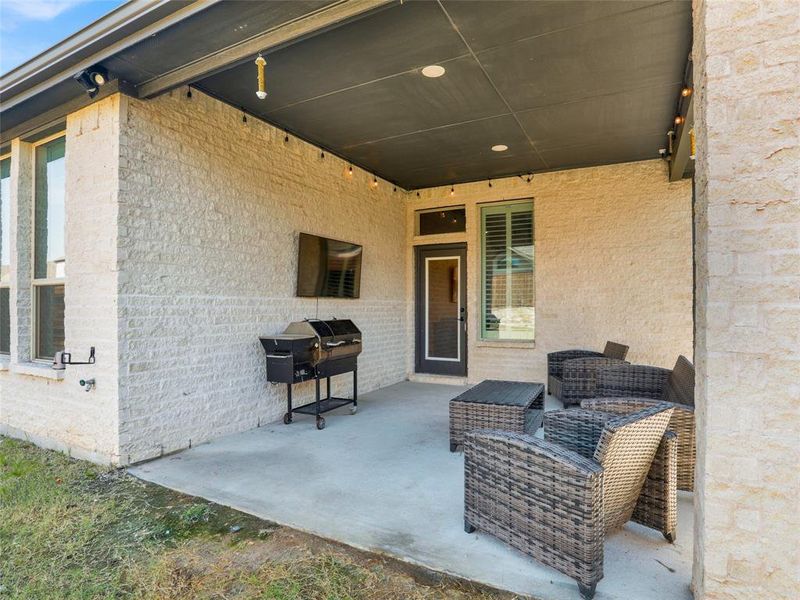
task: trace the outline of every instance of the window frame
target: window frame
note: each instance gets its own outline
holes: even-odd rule
[[[65,166],[66,164],[66,131],[62,130],[33,143],[31,217],[30,251],[31,319],[30,354],[32,362],[49,364],[53,361],[53,357],[41,357],[39,351],[39,288],[63,285],[66,292],[67,278],[66,268],[64,278],[36,278],[36,216],[37,168],[37,154],[40,147],[64,137],[65,147]],[[64,227],[66,231],[66,179],[65,182],[65,220]],[[66,253],[66,234],[65,236],[65,255]]]
[[[487,263],[485,225],[484,215],[489,211],[506,212],[509,207],[524,205],[530,206],[533,244],[534,249],[533,264],[533,284],[534,299],[532,308],[535,312],[535,279],[536,275],[535,256],[536,237],[535,232],[535,203],[533,197],[491,202],[478,204],[478,232],[480,247],[480,282],[478,303],[479,307],[479,322],[478,332],[480,342],[490,344],[494,343],[505,344],[528,344],[535,343],[536,332],[535,319],[530,337],[521,338],[491,337],[486,337],[486,267]]]
[[[7,281],[3,281],[0,278],[0,289],[9,289],[9,314],[12,300],[11,293],[11,278]],[[9,341],[9,352],[4,352],[0,349],[0,357],[9,357],[11,353],[11,338]],[[0,162],[7,160],[11,161],[11,153],[0,154]],[[9,256],[9,269],[13,265],[12,256]],[[9,213],[9,236],[10,234],[12,225]],[[9,196],[7,210],[10,210],[10,198]],[[0,203],[0,211],[2,211],[2,203]],[[10,313],[9,315],[9,325],[10,323]],[[10,328],[9,330],[9,338],[10,338]],[[10,250],[10,242],[9,244],[9,252]],[[10,171],[9,173],[9,180],[10,178]]]

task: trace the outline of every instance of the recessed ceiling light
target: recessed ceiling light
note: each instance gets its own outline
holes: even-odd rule
[[[432,78],[437,78],[445,74],[445,68],[439,65],[430,65],[422,68],[422,74],[427,77]]]
[[[493,145],[491,148],[492,151],[497,152],[502,152],[508,150],[508,146],[504,144],[496,144],[498,145]]]

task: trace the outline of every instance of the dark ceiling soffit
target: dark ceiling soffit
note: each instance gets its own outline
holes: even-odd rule
[[[128,83],[118,80],[113,80],[100,87],[95,98],[91,98],[81,90],[76,97],[49,110],[38,114],[32,118],[10,129],[0,131],[0,145],[3,145],[18,137],[30,138],[40,131],[65,120],[68,114],[81,109],[116,93],[122,93],[130,96],[135,95],[135,89]]]
[[[190,3],[171,2],[167,0],[131,0],[87,27],[36,57],[14,69],[0,78],[0,98],[3,102],[3,109],[7,110],[56,84],[68,79],[77,72],[95,64],[140,41],[196,13],[206,9],[220,0],[195,0]],[[142,19],[144,27],[137,28],[135,33],[112,43],[76,62],[70,60],[90,46],[95,45],[105,37],[112,39],[115,32],[124,26],[130,26]],[[147,25],[147,16],[158,10],[164,11],[165,4],[172,11],[168,16]],[[40,83],[26,85],[31,79],[46,71],[53,71],[52,75]]]
[[[359,163],[338,153],[326,146],[322,145],[316,141],[311,140],[289,128],[287,128],[262,116],[253,113],[239,106],[234,104],[197,84],[192,84],[191,87],[235,109],[251,118],[264,122],[279,131],[281,131],[310,145],[329,155],[333,156],[348,164],[358,168],[365,172],[384,180],[402,191],[409,191],[410,188],[404,187],[401,183]]]
[[[454,181],[428,186],[407,186],[400,182],[360,163],[342,155],[331,149],[292,130],[259,115],[254,114],[207,90],[196,84],[192,84],[191,87],[227,105],[232,107],[251,118],[261,121],[318,149],[328,155],[334,156],[347,164],[358,168],[381,179],[398,188],[399,191],[409,192],[440,187],[449,187],[479,182],[484,182],[497,181],[506,178],[519,177],[527,180],[530,176],[532,182],[535,175],[539,174],[569,170],[582,167],[569,166],[536,170],[515,171],[488,177],[483,176],[472,179]],[[606,164],[616,164],[616,162],[610,162]]]
[[[151,98],[185,84],[189,84],[236,66],[262,52],[270,51],[288,46],[371,14],[397,3],[397,0],[342,0],[275,27],[229,47],[209,54],[204,57],[138,85],[138,94],[140,98]]]

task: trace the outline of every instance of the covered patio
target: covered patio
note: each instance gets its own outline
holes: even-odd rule
[[[597,598],[794,598],[798,585],[798,364],[798,225],[796,5],[790,1],[503,2],[364,0],[261,2],[134,0],[2,77],[0,150],[10,243],[0,279],[4,353],[0,361],[0,431],[102,463],[129,467],[137,476],[314,533],[514,592],[556,600],[578,597],[574,581],[480,532],[464,534],[464,458],[448,451],[447,400],[485,379],[546,382],[548,353],[571,348],[599,350],[606,339],[630,346],[629,362],[670,368],[681,354],[695,364],[696,450],[694,494],[680,494],[676,544],[631,522],[608,538]],[[364,338],[358,369],[361,410],[354,416],[332,412],[324,432],[302,417],[285,427],[286,388],[269,384],[259,337],[280,334],[289,323],[337,317],[354,321]],[[346,298],[298,293],[301,233],[363,248],[359,291]],[[34,258],[47,274],[50,184],[60,193],[59,262],[70,265],[55,278],[34,276]],[[50,315],[36,299],[49,286],[59,293]],[[306,370],[297,391],[298,404],[314,395]],[[336,397],[354,393],[350,379],[333,381]],[[91,351],[92,362],[63,363],[63,357]],[[61,338],[40,352],[38,339],[48,332]],[[47,166],[58,160],[64,171],[50,183]],[[435,315],[428,300],[435,296],[450,312]],[[433,286],[430,264],[441,266]]]
[[[574,580],[523,555],[485,533],[465,534],[463,527],[463,454],[448,451],[448,401],[467,387],[411,382],[403,382],[365,394],[359,401],[359,412],[353,417],[345,408],[331,414],[325,432],[316,431],[312,417],[299,417],[292,425],[270,424],[251,431],[227,436],[194,448],[131,468],[130,472],[143,479],[245,511],[259,517],[374,552],[383,553],[431,569],[534,598],[568,600],[578,597]],[[691,598],[688,585],[691,575],[693,517],[691,494],[679,493],[678,532],[675,544],[667,544],[660,533],[632,523],[606,540],[605,548],[605,577],[597,587],[597,599],[681,600]],[[561,408],[558,401],[548,396],[546,409]]]

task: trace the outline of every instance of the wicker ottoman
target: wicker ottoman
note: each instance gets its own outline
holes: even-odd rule
[[[450,401],[449,407],[450,429],[450,449],[453,453],[464,441],[464,434],[468,431],[476,429],[493,429],[519,433],[533,432],[542,425],[544,410],[544,385],[540,383],[533,383],[491,380],[486,380]]]

